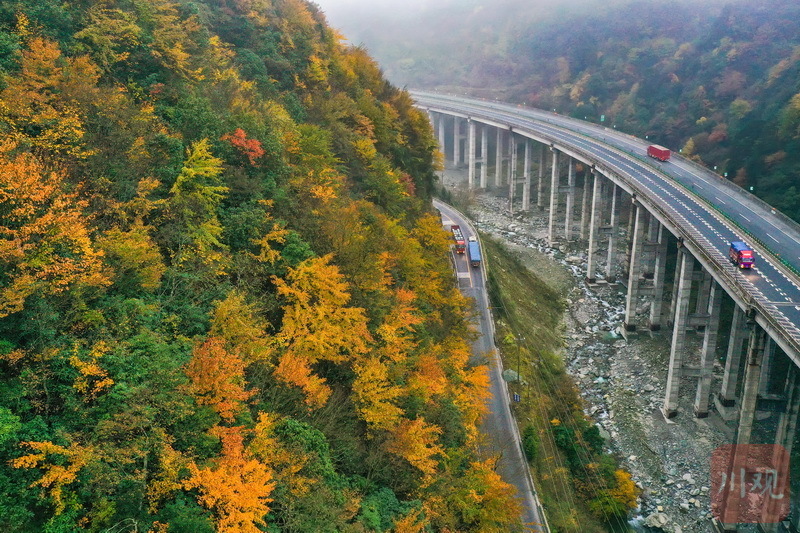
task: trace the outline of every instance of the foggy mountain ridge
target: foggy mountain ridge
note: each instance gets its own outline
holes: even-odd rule
[[[396,85],[493,98],[557,111],[595,122],[603,115],[627,133],[650,137],[709,166],[715,166],[730,179],[754,192],[795,219],[800,220],[800,129],[800,6],[795,0],[745,1],[686,2],[626,1],[526,2],[522,0],[413,2],[405,4],[394,2],[340,10],[340,5],[321,6],[333,23],[356,45],[362,44],[377,60],[388,79]]]

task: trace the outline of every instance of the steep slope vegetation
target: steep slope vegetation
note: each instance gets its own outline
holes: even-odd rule
[[[446,256],[448,239],[426,206],[434,179],[434,144],[426,118],[412,108],[408,95],[389,85],[363,50],[343,47],[314,6],[301,0],[116,0],[67,2],[39,0],[3,2],[0,6],[0,454],[0,529],[10,532],[127,531],[179,532],[334,531],[509,531],[519,522],[519,512],[489,458],[476,455],[480,437],[476,430],[487,392],[485,367],[469,367],[468,305],[454,287]]]

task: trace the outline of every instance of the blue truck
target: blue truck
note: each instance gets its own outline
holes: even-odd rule
[[[481,261],[481,256],[479,244],[475,237],[470,237],[468,244],[468,252],[470,264],[473,267],[480,267]]]

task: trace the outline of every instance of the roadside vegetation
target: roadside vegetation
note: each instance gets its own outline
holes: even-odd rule
[[[635,507],[639,490],[631,479],[630,474],[619,467],[617,459],[609,453],[597,426],[584,414],[582,400],[572,379],[567,373],[560,353],[564,346],[562,317],[566,306],[563,292],[546,283],[525,266],[515,254],[494,239],[482,236],[488,268],[488,287],[496,322],[496,333],[511,394],[517,394],[520,401],[511,403],[522,434],[524,451],[531,466],[535,482],[552,530],[560,532],[580,532],[627,531],[627,513]]]

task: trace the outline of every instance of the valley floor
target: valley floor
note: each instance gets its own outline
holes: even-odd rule
[[[713,410],[708,418],[698,419],[691,414],[696,381],[687,377],[682,384],[682,400],[679,417],[667,422],[661,413],[668,367],[670,343],[669,328],[657,333],[645,332],[626,341],[617,332],[624,317],[625,287],[613,284],[588,287],[584,284],[586,250],[577,243],[551,248],[547,244],[547,213],[533,208],[531,212],[509,216],[506,191],[476,190],[465,194],[465,172],[446,169],[442,177],[443,185],[465,204],[479,231],[496,237],[512,249],[537,276],[564,294],[569,303],[565,316],[566,330],[564,361],[585,402],[585,410],[600,426],[610,446],[643,490],[633,527],[640,531],[697,532],[711,531],[710,496],[710,457],[715,448],[732,440],[734,428]],[[702,336],[690,337],[690,352],[698,352]],[[721,379],[722,367],[717,363],[714,370],[714,380]],[[646,525],[662,527],[650,529]]]

